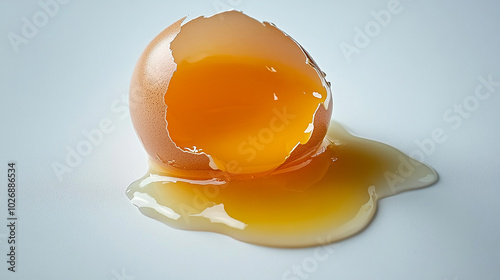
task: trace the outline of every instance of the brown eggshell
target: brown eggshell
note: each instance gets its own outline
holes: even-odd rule
[[[229,175],[209,167],[210,160],[207,155],[190,153],[179,149],[172,141],[169,136],[165,117],[166,109],[164,98],[170,80],[177,67],[175,61],[198,59],[203,56],[222,54],[239,55],[248,55],[277,60],[301,70],[324,86],[328,95],[326,106],[320,105],[314,116],[314,129],[308,142],[297,146],[285,160],[289,163],[317,149],[326,134],[332,112],[332,99],[329,85],[324,78],[323,73],[309,55],[299,44],[273,25],[266,22],[262,23],[237,11],[219,13],[209,18],[199,17],[181,26],[184,19],[179,20],[160,33],[146,48],[140,57],[133,72],[130,89],[130,109],[133,125],[150,159],[150,163],[170,174],[182,177],[200,178],[209,177],[221,177]]]

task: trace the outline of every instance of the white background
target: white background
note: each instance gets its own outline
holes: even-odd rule
[[[293,279],[497,279],[500,274],[500,218],[499,125],[500,87],[496,86],[490,96],[474,104],[474,93],[481,77],[500,81],[500,5],[498,1],[419,1],[401,0],[400,9],[385,27],[374,29],[369,44],[355,45],[356,28],[363,29],[375,19],[371,13],[387,8],[388,0],[342,1],[261,1],[240,0],[202,1],[72,1],[59,7],[37,31],[17,46],[9,40],[13,33],[21,37],[25,18],[32,23],[44,11],[37,1],[2,1],[0,5],[0,274],[1,280],[18,279]],[[221,7],[238,9],[259,20],[271,21],[298,41],[308,50],[332,83],[335,104],[333,117],[358,135],[388,143],[406,152],[424,155],[424,160],[438,171],[441,180],[432,187],[383,199],[376,217],[369,227],[359,235],[325,248],[277,249],[246,244],[218,234],[175,230],[142,215],[125,196],[125,188],[147,171],[146,155],[135,134],[126,110],[128,87],[133,67],[143,49],[161,30],[187,14],[188,19],[217,12]],[[18,181],[17,273],[7,272],[7,164],[16,161]],[[86,157],[59,180],[52,167],[55,162],[65,164],[68,148],[73,149],[86,139],[82,131],[97,129],[104,119],[109,119],[114,127]],[[425,155],[416,143],[430,137],[434,129],[443,129],[447,139]],[[342,51],[343,43],[361,47],[357,53],[347,57]],[[450,109],[465,101],[470,110],[460,117]],[[303,274],[293,274],[295,266]]]

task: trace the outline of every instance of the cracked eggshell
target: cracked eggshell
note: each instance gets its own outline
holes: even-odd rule
[[[308,142],[297,145],[288,158],[283,159],[285,164],[314,153],[321,144],[326,134],[332,112],[332,101],[329,83],[325,79],[324,74],[306,51],[293,39],[270,23],[262,23],[238,11],[228,11],[207,18],[199,17],[181,26],[185,18],[174,23],[159,34],[146,48],[139,59],[133,73],[130,88],[130,109],[133,125],[150,159],[150,163],[158,165],[168,173],[182,177],[216,177],[223,176],[222,171],[212,169],[209,156],[202,154],[194,154],[182,150],[173,143],[168,134],[165,116],[167,110],[164,99],[170,80],[177,67],[175,61],[187,60],[196,61],[208,56],[222,54],[249,56],[280,61],[302,71],[323,85],[328,95],[324,104],[320,104],[314,116],[314,129]]]

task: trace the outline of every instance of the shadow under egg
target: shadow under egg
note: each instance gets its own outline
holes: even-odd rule
[[[367,226],[376,212],[377,200],[400,192],[429,186],[437,181],[438,177],[435,171],[424,164],[410,158],[393,147],[378,142],[357,137],[348,133],[342,126],[332,120],[323,147],[323,151],[305,162],[302,167],[292,171],[284,172],[276,171],[269,176],[248,180],[238,180],[224,181],[219,179],[193,180],[171,177],[167,173],[151,168],[145,176],[130,185],[126,193],[131,202],[138,207],[143,214],[175,228],[189,230],[210,231],[224,234],[245,242],[272,247],[302,247],[322,245],[326,242],[334,242],[356,234]]]

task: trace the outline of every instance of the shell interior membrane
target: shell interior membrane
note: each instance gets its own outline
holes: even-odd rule
[[[320,108],[326,112],[331,93],[316,65],[311,63],[304,50],[288,36],[271,24],[259,22],[239,12],[229,12],[209,18],[198,18],[182,26],[181,30],[171,44],[172,55],[177,67],[170,81],[165,96],[167,129],[170,138],[178,148],[190,153],[207,155],[210,159],[212,169],[219,169],[233,175],[244,174],[255,174],[271,172],[284,163],[298,145],[304,145],[310,141],[309,152],[318,147],[325,134],[329,119],[322,116],[322,131],[312,140],[316,111]]]
[[[134,127],[151,160],[178,177],[204,178],[217,177],[250,178],[266,175],[283,165],[312,154],[319,148],[326,133],[333,107],[329,83],[325,80],[325,76],[307,52],[295,41],[272,24],[260,22],[236,11],[229,11],[207,18],[197,18],[181,26],[182,20],[175,23],[157,36],[148,46],[137,63],[131,82],[130,108]]]
[[[134,71],[131,84],[130,107],[134,127],[149,156],[149,172],[128,187],[127,196],[142,213],[175,228],[219,232],[245,242],[276,247],[296,247],[313,246],[340,240],[361,231],[373,218],[378,199],[404,191],[428,186],[437,180],[437,174],[429,167],[412,159],[390,146],[351,135],[335,122],[330,122],[333,106],[329,83],[310,55],[295,41],[271,24],[258,22],[240,12],[230,11],[207,18],[197,18],[181,26],[182,19],[163,31],[150,43],[141,56]]]

